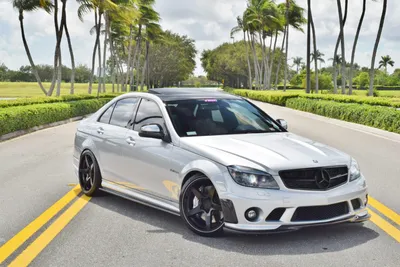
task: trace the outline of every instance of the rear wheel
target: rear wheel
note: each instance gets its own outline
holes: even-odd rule
[[[199,174],[193,176],[184,184],[180,198],[180,210],[181,216],[189,229],[199,235],[208,237],[221,235],[223,231],[224,222],[222,209],[218,194],[212,182],[204,175]]]
[[[98,192],[101,185],[101,176],[98,164],[95,157],[91,151],[87,150],[82,153],[80,161],[79,170],[79,180],[82,192],[87,196],[91,196]]]

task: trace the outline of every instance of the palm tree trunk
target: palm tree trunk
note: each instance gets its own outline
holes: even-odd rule
[[[63,4],[63,11],[64,23],[62,27],[64,27],[65,32],[69,49],[71,61],[71,79],[70,83],[71,85],[70,90],[70,94],[74,94],[75,73],[75,62],[73,50],[71,41],[68,28],[67,25],[67,20],[66,9],[64,9],[67,0],[62,0]]]
[[[341,70],[342,74],[342,93],[345,93],[345,83],[346,79],[344,73],[345,75],[345,67],[346,61],[345,63],[344,38],[344,27],[346,23],[347,18],[348,4],[348,0],[346,0],[345,5],[345,9],[344,18],[342,12],[341,4],[340,0],[337,0],[337,4],[338,8],[340,28],[339,36],[338,36],[335,48],[334,55],[333,59],[334,59],[333,63],[334,75],[334,92],[336,95],[337,91],[337,66],[338,62],[335,60],[338,52],[339,45],[342,41],[341,51],[342,49],[342,66]]]
[[[254,38],[252,35],[251,40],[251,46],[253,54],[253,60],[255,72],[255,79],[256,85],[255,83],[256,90],[258,89],[259,81],[259,73],[257,63],[257,56],[254,42]]]
[[[122,91],[126,92],[128,81],[129,81],[130,73],[129,74],[131,67],[131,61],[132,47],[132,43],[133,27],[131,23],[130,28],[129,42],[128,47],[128,53],[127,70],[126,77],[124,83],[122,87]]]
[[[289,21],[289,17],[290,1],[288,0],[286,0],[286,21],[287,25],[286,32],[287,30],[286,39],[286,44],[285,61],[285,70],[284,83],[284,87],[283,91],[286,91],[286,87],[288,72],[288,57],[289,39],[289,32],[290,26]]]
[[[25,50],[26,53],[32,69],[32,72],[36,79],[40,88],[45,95],[47,95],[47,92],[45,88],[44,88],[39,75],[37,71],[36,67],[34,63],[28,46],[25,35],[24,29],[23,18],[24,20],[23,13],[23,9],[19,10],[19,17],[21,34]]]
[[[60,90],[61,90],[62,71],[62,56],[60,52],[58,59],[58,72],[57,83],[56,96],[60,96],[61,92]]]
[[[387,0],[384,0],[383,3],[383,8],[380,23],[378,32],[376,40],[374,47],[372,59],[371,61],[370,78],[369,96],[373,96],[374,83],[375,69],[375,63],[377,51],[379,44],[383,28],[385,20],[387,8]]]
[[[276,72],[275,83],[275,89],[278,89],[279,78],[279,74],[282,61],[282,58],[279,58],[279,60]],[[284,35],[282,41],[281,49],[281,53],[283,53],[285,44],[286,36],[286,28],[284,31]]]
[[[141,56],[140,58],[142,51],[141,53],[142,48],[141,47],[142,39],[139,35],[139,43],[137,56],[137,60],[136,75],[136,91],[140,90],[139,89],[139,78],[140,70],[139,72],[140,68],[140,62]]]
[[[273,66],[275,59],[276,54],[276,50],[278,35],[278,31],[276,31],[274,45],[271,59],[269,68],[268,83],[268,89],[272,89],[271,86],[272,82],[271,80],[273,68]]]
[[[60,70],[58,66],[59,60],[59,56],[61,55],[60,46],[62,34],[63,27],[60,27],[59,28],[58,21],[58,1],[54,1],[54,17],[53,15],[56,37],[56,44],[54,56],[54,66],[52,82],[47,95],[50,96],[52,95],[55,87],[56,82],[58,75],[58,73]],[[61,22],[61,26],[62,26],[63,22]]]
[[[97,38],[97,36],[96,37],[95,43],[92,55],[92,66],[91,73],[89,79],[89,83],[88,94],[91,94],[92,92],[92,87],[94,75],[95,66],[95,62],[97,47],[98,43]],[[98,21],[97,16],[97,11],[95,8],[94,12],[95,16],[95,23],[96,31],[97,31],[97,26],[98,28],[97,21]],[[97,34],[96,32],[96,36]]]
[[[141,83],[140,90],[143,91],[144,87],[144,83],[145,79],[147,66],[148,58],[149,42],[150,41],[146,40],[146,45],[145,60],[142,72]]]
[[[363,0],[363,8],[362,12],[358,26],[354,42],[352,52],[351,63],[350,67],[349,84],[349,95],[352,95],[353,87],[353,74],[354,68],[355,54],[359,37],[362,26],[364,19],[366,11],[366,0]]]
[[[319,83],[318,70],[318,66],[317,49],[317,45],[316,36],[315,27],[312,14],[311,6],[307,7],[311,10],[309,11],[310,15],[310,21],[312,30],[313,40],[314,53],[315,57],[314,59],[315,69],[315,83],[316,81],[315,89],[315,93],[318,94],[319,88]]]
[[[97,94],[98,96],[101,91],[101,88],[103,76],[102,68],[101,49],[100,37],[101,29],[101,21],[102,15],[103,13],[99,11],[99,19],[97,27],[97,37],[96,35],[98,46],[98,58],[99,62],[98,67],[99,71],[98,80],[98,87]]]
[[[104,76],[102,80],[102,91],[103,93],[106,91],[105,84],[105,78],[106,70],[105,72],[106,64],[106,59],[107,45],[108,39],[107,41],[109,34],[109,21],[107,12],[106,12],[102,15],[104,16],[105,24],[105,29],[106,29],[105,33],[103,49],[103,66]]]
[[[252,75],[250,62],[250,58],[247,44],[246,39],[246,33],[247,32],[243,31],[244,43],[246,51],[247,62],[248,68],[248,80],[250,88],[251,90],[252,88]]]
[[[311,4],[311,0],[308,0],[308,12],[307,39],[307,56],[306,61],[307,67],[306,86],[306,93],[308,93],[309,94],[311,90],[311,77],[310,66],[311,46]]]

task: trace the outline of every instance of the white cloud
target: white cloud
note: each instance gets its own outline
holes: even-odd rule
[[[242,14],[246,6],[246,0],[157,0],[155,8],[160,14],[162,19],[161,24],[163,28],[192,37],[196,42],[196,47],[198,51],[196,74],[203,74],[199,59],[203,49],[211,49],[224,42],[231,42],[230,35],[230,29],[236,25],[236,17]],[[28,63],[22,43],[17,11],[13,9],[9,0],[0,0],[0,60],[13,69]],[[42,10],[25,14],[24,22],[27,39],[36,64],[46,63],[52,65],[55,42],[53,17]],[[336,0],[312,1],[313,14],[316,27],[318,47],[325,55],[326,61],[333,56],[333,51],[339,30],[338,23]],[[73,0],[67,1],[68,23],[77,62],[90,65],[94,39],[88,32],[94,24],[93,14],[86,15],[83,23],[77,18],[77,10],[78,4]],[[372,52],[378,28],[382,7],[382,1],[367,1],[368,5],[363,27],[361,33],[356,61],[363,66],[369,66]],[[378,53],[378,62],[381,55],[389,54],[400,65],[400,53],[397,48],[399,44],[400,33],[398,29],[400,25],[400,1],[389,1],[387,17]],[[346,45],[346,57],[349,61],[354,37],[362,7],[362,0],[350,0],[348,18],[345,31]],[[289,58],[296,56],[306,57],[306,34],[291,30]],[[69,64],[68,46],[63,38],[63,60],[65,64]],[[299,5],[306,7],[307,0],[297,0]],[[235,41],[242,36],[237,35]]]

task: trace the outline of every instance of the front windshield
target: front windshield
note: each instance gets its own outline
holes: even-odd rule
[[[280,132],[284,131],[281,127],[263,112],[246,101],[241,99],[193,99],[187,100],[170,101],[165,104],[176,131],[180,137],[197,136],[222,135],[236,134],[263,133]]]

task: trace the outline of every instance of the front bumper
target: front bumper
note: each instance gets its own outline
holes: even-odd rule
[[[225,220],[225,227],[234,230],[244,232],[264,232],[268,231],[277,232],[296,230],[305,227],[326,225],[351,222],[360,222],[368,220],[370,216],[366,207],[368,195],[368,192],[364,177],[361,177],[358,181],[351,182],[331,190],[322,192],[318,191],[311,191],[289,190],[285,189],[279,190],[273,190],[246,188],[233,183],[219,192]],[[347,204],[347,208],[340,214],[334,210],[333,215],[329,217],[329,209],[324,214],[323,219],[316,215],[317,220],[313,218],[314,207],[319,210],[327,209],[339,204]],[[254,221],[249,221],[244,214],[251,208],[255,208],[258,212],[258,218]],[[296,209],[303,208],[304,219],[296,217]],[[271,216],[276,209],[282,210],[277,216]],[[310,216],[306,213],[310,207]],[[359,206],[355,204],[358,200]]]

